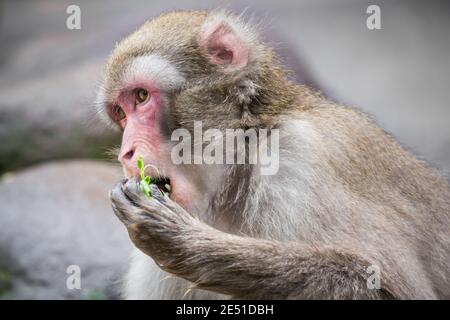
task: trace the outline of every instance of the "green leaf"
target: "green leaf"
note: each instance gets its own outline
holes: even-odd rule
[[[139,156],[137,160],[137,165],[139,169],[140,173],[140,176],[141,180],[139,185],[140,185],[141,192],[143,192],[148,199],[151,197],[151,193],[150,184],[152,183],[152,179],[150,176],[146,176],[145,173],[145,168],[143,160],[141,156]]]
[[[141,170],[145,167],[144,166],[143,160],[141,156],[139,156],[137,160],[137,165],[140,170]]]
[[[149,185],[143,180],[140,183],[141,191],[148,197],[146,198],[150,198],[151,194],[151,190]]]
[[[145,168],[142,157],[140,155],[137,160],[137,165],[139,169],[140,173],[141,180],[143,180],[145,177]]]

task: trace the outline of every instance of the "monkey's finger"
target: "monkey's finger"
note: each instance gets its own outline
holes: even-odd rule
[[[133,216],[131,220],[136,221],[142,219],[146,221],[153,221],[162,224],[164,221],[169,220],[174,223],[186,222],[186,219],[181,219],[186,215],[190,216],[183,209],[160,190],[157,185],[153,184],[150,185],[151,196],[148,200],[142,192],[139,185],[140,181],[136,178],[132,178],[122,184],[121,188],[123,193],[135,207],[132,209],[128,208],[128,211],[133,211],[138,217]],[[119,211],[119,215],[124,214]]]
[[[139,185],[140,181],[136,178],[132,178],[134,179],[130,179],[121,185],[121,189],[125,197],[128,198],[132,205],[134,205],[137,213],[142,220],[143,217],[160,219],[160,213],[164,208],[162,201],[164,201],[164,196],[156,185],[150,185],[151,195],[149,199],[145,197],[144,193],[140,189]]]
[[[141,201],[144,196],[140,188],[140,181],[136,178],[132,178],[124,182],[122,185],[122,192],[135,204],[139,206]]]
[[[163,221],[179,224],[180,223],[184,224],[188,223],[192,223],[192,216],[178,204],[172,200],[169,196],[163,193],[155,186],[153,187],[157,189],[152,189],[152,197],[142,202],[140,207],[143,211],[144,215],[149,217],[154,220]]]
[[[113,210],[116,215],[123,223],[127,225],[134,222],[140,218],[133,209],[135,209],[134,205],[131,201],[124,193],[122,189],[123,182],[118,182],[111,191],[110,194],[111,205]]]
[[[151,184],[150,187],[152,197],[153,197],[159,201],[161,202],[165,201],[165,197],[161,190],[159,189],[157,185],[153,184]]]
[[[130,198],[137,206],[142,206],[149,201],[144,195],[144,194],[141,190],[140,185],[140,181],[136,178],[132,178],[127,181],[123,184],[122,189],[126,196]],[[151,194],[151,198],[158,200],[159,202],[163,202],[165,200],[164,195],[161,191],[155,184],[151,184],[150,187]]]
[[[124,183],[122,186],[122,190],[127,197],[138,207],[142,207],[146,204],[148,204],[149,200],[157,200],[160,201],[163,199],[163,196],[156,185],[152,184],[150,187],[151,195],[150,199],[146,198],[145,194],[142,191],[140,187],[140,181],[136,178],[132,178]]]

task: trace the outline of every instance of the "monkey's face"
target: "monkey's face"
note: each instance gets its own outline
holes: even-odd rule
[[[121,163],[127,177],[138,176],[137,160],[140,156],[148,167],[146,173],[159,179],[163,185],[170,181],[171,189],[170,197],[189,209],[195,198],[202,198],[208,188],[206,180],[210,179],[213,174],[206,178],[198,172],[198,168],[175,165],[171,158],[172,141],[171,136],[175,129],[186,128],[193,133],[193,121],[202,121],[204,129],[213,127],[220,128],[232,127],[240,116],[238,107],[226,99],[230,92],[230,79],[236,80],[248,64],[249,56],[248,45],[236,31],[238,27],[219,17],[210,17],[202,12],[197,13],[175,13],[155,19],[121,42],[112,53],[107,69],[105,83],[99,94],[99,100],[110,120],[124,132],[118,159]]]
[[[183,173],[180,167],[173,164],[171,158],[171,147],[170,135],[173,128],[171,112],[174,93],[186,82],[185,78],[166,60],[156,53],[146,55],[132,59],[121,77],[120,86],[113,91],[106,106],[106,111],[109,117],[123,132],[122,142],[118,157],[123,167],[124,172],[127,177],[138,176],[139,172],[137,165],[137,160],[140,156],[146,166],[146,174],[156,178],[162,190],[167,189],[166,185],[170,186],[171,197],[175,198],[179,202],[189,206],[189,201],[195,189]]]

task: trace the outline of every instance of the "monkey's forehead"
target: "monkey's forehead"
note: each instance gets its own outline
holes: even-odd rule
[[[189,59],[196,54],[194,45],[202,25],[208,15],[207,11],[180,11],[176,12],[166,13],[148,21],[131,34],[118,43],[111,54],[107,64],[107,75],[111,75],[119,78],[127,68],[134,58],[155,53],[175,63],[182,59]]]

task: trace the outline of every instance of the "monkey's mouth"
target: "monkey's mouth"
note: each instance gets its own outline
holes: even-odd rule
[[[154,184],[156,184],[159,189],[165,193],[171,194],[171,183],[169,178],[167,177],[155,177],[154,180]]]

